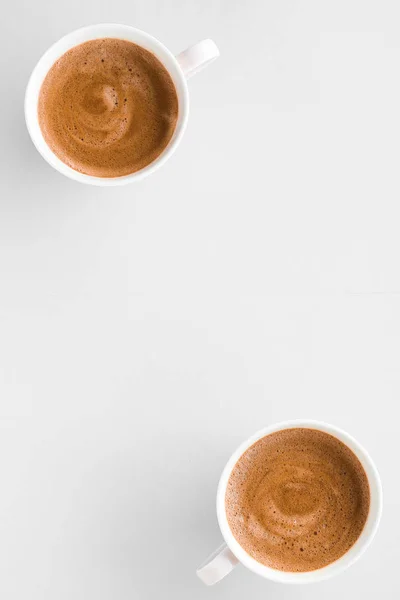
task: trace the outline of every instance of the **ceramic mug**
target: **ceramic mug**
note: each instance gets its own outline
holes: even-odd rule
[[[187,79],[205,67],[219,56],[218,48],[212,40],[206,39],[190,47],[177,56],[173,55],[163,44],[153,37],[142,31],[129,26],[117,24],[100,24],[82,28],[67,35],[54,44],[41,58],[34,69],[29,80],[25,96],[25,117],[28,130],[34,144],[45,160],[53,167],[61,173],[77,181],[88,184],[103,186],[123,185],[143,178],[153,172],[168,160],[177,147],[181,140],[186,127],[189,113],[189,97]],[[54,63],[66,52],[75,46],[90,40],[107,37],[123,39],[136,43],[153,53],[161,62],[168,71],[174,83],[178,95],[179,109],[178,119],[174,133],[167,147],[154,161],[139,171],[125,176],[110,178],[95,177],[81,173],[73,169],[60,160],[49,147],[45,141],[40,128],[38,118],[38,101],[41,86],[48,72]]]
[[[378,527],[382,510],[382,489],[378,472],[372,460],[364,448],[353,438],[348,434],[332,425],[310,420],[295,420],[272,425],[258,432],[240,446],[230,458],[222,473],[217,492],[217,516],[221,532],[225,542],[218,550],[213,553],[196,572],[202,581],[208,585],[213,585],[225,577],[239,562],[259,575],[276,582],[297,584],[316,582],[336,575],[358,560],[374,537]],[[370,490],[370,505],[368,517],[360,536],[355,543],[344,555],[334,562],[322,568],[307,572],[286,572],[273,569],[260,563],[253,558],[242,548],[233,535],[228,523],[225,508],[225,498],[228,481],[235,464],[247,449],[260,439],[274,432],[298,427],[315,429],[329,434],[338,439],[351,449],[360,461],[368,478]]]

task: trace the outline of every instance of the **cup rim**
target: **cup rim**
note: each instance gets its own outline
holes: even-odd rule
[[[221,532],[226,543],[232,552],[241,563],[255,573],[276,582],[294,584],[302,584],[320,581],[330,578],[346,569],[357,561],[372,541],[378,528],[382,511],[382,486],[377,468],[368,453],[361,444],[345,431],[335,426],[319,421],[302,419],[286,421],[274,424],[260,430],[239,446],[231,456],[223,470],[217,489],[217,518]],[[360,461],[367,475],[370,489],[370,506],[367,520],[359,537],[350,549],[340,558],[326,566],[316,570],[305,572],[284,572],[263,565],[250,556],[240,545],[232,534],[227,520],[225,508],[225,496],[228,481],[234,466],[245,451],[256,442],[262,438],[272,433],[290,428],[304,428],[315,429],[330,434],[338,439],[351,449]]]
[[[167,47],[155,37],[137,28],[127,25],[115,23],[101,23],[82,27],[69,32],[51,45],[43,54],[35,65],[29,78],[25,93],[24,106],[25,122],[30,136],[34,145],[43,158],[54,168],[62,174],[76,181],[90,185],[105,186],[125,185],[134,181],[138,181],[151,174],[166,162],[174,152],[179,144],[186,128],[189,114],[189,93],[186,79],[177,59]],[[167,146],[157,158],[148,165],[138,171],[127,175],[115,177],[98,177],[82,173],[70,167],[55,155],[44,139],[38,123],[37,108],[37,101],[41,86],[46,75],[57,59],[70,49],[84,42],[103,37],[111,37],[133,41],[136,35],[136,42],[155,54],[169,73],[174,83],[178,98],[179,107],[178,120],[172,137]],[[46,62],[50,64],[45,70],[44,75],[40,75]],[[79,42],[69,43],[76,37],[81,38]],[[31,111],[33,102],[34,113]]]

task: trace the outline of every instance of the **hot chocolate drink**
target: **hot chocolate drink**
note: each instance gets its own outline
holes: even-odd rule
[[[370,492],[367,476],[359,460],[349,448],[336,438],[319,430],[304,428],[292,428],[273,433],[259,440],[245,451],[232,470],[226,490],[225,503],[227,518],[233,535],[246,552],[259,562],[269,567],[283,571],[298,572],[310,571],[321,568],[337,560],[351,548],[360,536],[368,516],[370,501]]]
[[[88,41],[71,49],[59,58],[48,72],[41,88],[38,107],[40,126],[45,140],[54,153],[65,163],[74,169],[85,174],[100,177],[117,177],[133,173],[152,163],[165,150],[173,135],[178,117],[178,99],[176,89],[169,73],[155,55],[134,43],[120,39],[106,38]]]

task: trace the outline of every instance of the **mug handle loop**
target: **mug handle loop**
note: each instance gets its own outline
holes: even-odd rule
[[[217,46],[212,39],[205,39],[181,52],[176,58],[186,78],[188,79],[203,69],[216,59],[220,54]]]
[[[238,563],[238,560],[225,543],[224,543],[212,554],[207,559],[197,570],[196,572],[199,578],[207,585],[213,585],[218,582],[231,572]]]

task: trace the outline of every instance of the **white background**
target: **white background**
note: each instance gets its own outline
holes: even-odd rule
[[[1,45],[0,171],[0,597],[6,600],[257,599],[394,599],[398,595],[400,480],[399,476],[400,314],[399,164],[400,160],[400,11],[398,1],[337,0],[333,2],[281,0],[98,0],[12,0],[3,6]],[[301,417],[325,420],[349,431],[369,450],[381,473],[385,492],[384,515],[376,540],[358,564],[333,580],[302,588],[269,583],[241,567],[215,588],[203,587],[194,570],[221,541],[214,510],[216,485],[223,466],[238,444],[258,429],[276,421]],[[183,143],[167,165],[143,182],[122,188],[91,188],[63,178],[43,161],[29,140],[23,120],[23,95],[29,74],[42,53],[58,38],[81,25],[107,21],[131,24],[152,33],[176,53],[206,36],[219,44],[222,58],[190,81],[191,115]]]

